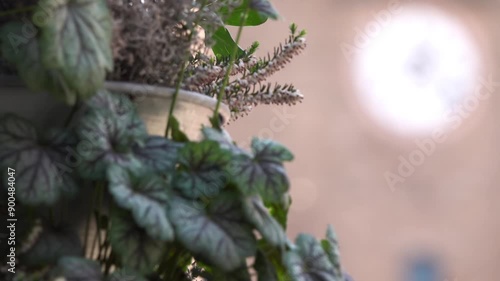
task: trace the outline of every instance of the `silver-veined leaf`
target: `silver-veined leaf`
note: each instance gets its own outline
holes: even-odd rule
[[[137,115],[133,114],[124,115],[119,118],[117,116],[105,111],[92,111],[83,116],[77,129],[77,133],[82,141],[82,148],[81,155],[83,160],[81,165],[78,168],[81,176],[88,179],[97,180],[105,179],[106,175],[106,170],[109,165],[114,164],[133,169],[141,167],[141,162],[133,155],[132,146],[146,138],[147,134],[144,124]]]
[[[313,236],[305,234],[300,234],[296,240],[296,248],[285,253],[284,259],[284,263],[286,266],[290,277],[292,281],[341,281],[341,279],[337,279],[335,275],[334,268],[325,252],[318,241]]]
[[[243,199],[243,209],[245,214],[247,218],[257,229],[267,241],[271,244],[275,246],[283,246],[286,242],[287,237],[282,227],[271,215],[259,196],[250,196]]]
[[[111,71],[113,67],[113,62],[111,48],[112,20],[105,0],[40,0],[34,13],[33,22],[39,26],[41,31],[40,44],[41,60],[46,68],[60,70],[69,87],[76,90],[80,98],[85,99],[91,97],[102,87],[107,71]]]
[[[179,161],[181,168],[176,174],[174,178],[174,187],[181,191],[184,196],[194,199],[205,197],[211,198],[216,196],[225,185],[228,179],[228,175],[226,168],[231,159],[231,155],[228,151],[221,149],[218,143],[214,141],[206,140],[198,143],[191,142],[186,144],[179,152]]]
[[[167,215],[167,207],[169,195],[166,182],[159,176],[153,173],[137,170],[128,170],[116,165],[112,165],[108,169],[109,190],[118,205],[131,211],[136,222],[139,226],[143,227],[152,238],[164,241],[169,241],[173,239],[174,235],[173,229]]]
[[[184,246],[192,252],[205,258],[206,260],[227,272],[235,270],[244,265],[246,258],[254,255],[256,251],[256,242],[251,227],[246,223],[238,198],[230,194],[222,194],[210,202],[204,209],[200,209],[190,201],[179,198],[174,199],[171,203],[171,209],[169,213],[176,232],[176,236]]]
[[[174,142],[170,140],[160,136],[150,136],[143,142],[145,143],[140,145],[136,144],[133,148],[133,152],[136,158],[143,163],[143,165],[155,172],[164,173],[174,170],[176,165],[178,150],[182,147],[181,143]]]
[[[32,29],[33,35],[37,32],[36,27],[27,22],[10,22],[0,28],[0,37],[2,57],[11,63],[16,67],[17,73],[31,90],[36,91],[47,91],[68,104],[74,104],[76,100],[77,94],[75,90],[71,88],[65,80],[61,71],[57,69],[48,69],[41,63],[38,37],[34,36],[25,36],[24,29]]]
[[[260,194],[265,202],[281,202],[284,194],[289,190],[289,181],[284,167],[282,162],[292,160],[293,156],[288,149],[277,143],[269,140],[262,140],[254,139],[252,142],[253,157],[243,154],[234,156],[230,167],[231,174],[238,187],[244,194],[249,195]]]
[[[71,175],[71,169],[65,165],[64,155],[52,147],[50,143],[41,141],[35,129],[30,122],[13,114],[8,114],[0,117],[0,162],[0,166],[5,168],[9,167],[15,170],[16,188],[16,198],[26,204],[34,205],[45,204],[54,204],[60,197],[64,191],[75,191],[77,185],[74,179]],[[3,175],[3,181],[7,182],[6,175]]]
[[[154,239],[149,236],[145,229],[135,224],[133,217],[131,217],[129,213],[121,211],[113,212],[111,220],[112,222],[109,234],[109,238],[113,249],[116,253],[122,266],[132,269],[142,274],[149,274],[154,270],[154,266],[159,262],[163,253],[165,244],[163,242]]]

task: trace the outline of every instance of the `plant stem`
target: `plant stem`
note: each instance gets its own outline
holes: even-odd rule
[[[176,84],[175,92],[174,92],[170,106],[166,129],[165,133],[165,137],[169,138],[168,137],[169,132],[171,123],[170,122],[173,116],[173,111],[174,113],[175,106],[180,88],[184,79],[184,76],[187,64],[185,63],[184,63],[181,68],[179,75],[180,76]]]
[[[169,132],[171,123],[170,122],[173,116],[173,113],[177,99],[179,91],[184,79],[186,67],[187,67],[187,63],[183,63],[180,71],[178,80],[176,84],[175,92],[174,92],[170,106],[165,133],[165,137],[169,138],[168,137]],[[191,41],[192,38],[194,33],[193,34],[194,27],[198,26],[199,22],[201,18],[197,17],[190,31],[189,38],[188,36],[188,41]],[[207,0],[205,0],[201,3],[200,10],[203,10],[206,5]],[[189,49],[186,55],[186,56],[186,57],[190,55]]]
[[[225,74],[224,79],[217,97],[217,102],[213,117],[212,119],[215,123],[217,128],[220,128],[219,120],[218,115],[220,107],[222,100],[225,95],[225,89],[229,82],[229,78],[234,64],[239,46],[239,41],[240,41],[245,22],[248,16],[250,9],[249,0],[245,8],[245,12],[242,16],[240,25],[238,29],[237,36],[235,40],[235,45],[230,56],[230,60]]]

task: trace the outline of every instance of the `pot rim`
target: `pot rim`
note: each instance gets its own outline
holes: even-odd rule
[[[170,87],[155,86],[151,85],[127,82],[111,81],[105,81],[104,87],[109,90],[125,93],[134,96],[140,96],[145,95],[151,97],[168,98],[172,98],[175,91],[175,89]],[[210,108],[212,111],[216,109],[217,99],[196,92],[180,89],[179,90],[178,100],[199,105],[205,107]],[[230,120],[231,114],[229,107],[225,104],[221,102],[219,109],[219,113],[223,119],[223,124],[227,123]]]
[[[172,98],[175,90],[174,88],[127,82],[113,81],[105,81],[104,86],[107,90],[120,92],[126,94],[137,97],[145,95],[151,97],[168,98]],[[217,100],[211,97],[196,92],[180,89],[179,91],[178,100],[195,104],[215,110]],[[17,76],[10,76],[0,75],[0,87],[26,87],[24,82]],[[219,109],[219,115],[223,118],[222,123],[225,124],[231,119],[231,113],[229,107],[225,104],[221,102]]]

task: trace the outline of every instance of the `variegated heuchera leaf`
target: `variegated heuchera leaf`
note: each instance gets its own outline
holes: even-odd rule
[[[41,32],[40,41],[40,56],[44,66],[49,69],[60,70],[68,87],[77,92],[78,97],[85,99],[91,97],[102,87],[107,71],[111,71],[113,67],[113,62],[111,48],[112,20],[105,0],[41,0],[36,7],[32,21],[39,27]]]
[[[33,25],[26,22],[11,22],[0,27],[0,45],[2,57],[15,66],[18,74],[32,91],[46,91],[50,92],[55,96],[69,104],[73,104],[76,100],[76,92],[70,88],[64,79],[61,71],[56,69],[47,69],[40,60],[39,42],[36,36],[37,28]],[[26,29],[34,35],[32,36],[26,36]]]
[[[221,149],[218,143],[214,141],[206,140],[198,143],[191,142],[186,144],[179,152],[179,158],[180,170],[176,174],[174,178],[174,187],[182,192],[183,195],[189,198],[195,199],[203,197],[215,197],[218,193],[225,185],[228,179],[228,174],[225,167],[228,165],[231,159],[231,155],[228,151]]]
[[[290,151],[280,144],[269,140],[264,140],[254,139],[252,142],[253,157],[243,154],[234,156],[231,168],[231,174],[238,187],[244,194],[251,195],[260,194],[265,202],[281,202],[284,195],[289,189],[289,181],[284,167],[282,162],[292,160],[293,156]]]
[[[111,246],[118,256],[121,265],[134,270],[142,274],[149,274],[154,270],[154,266],[160,261],[162,255],[165,250],[165,243],[150,237],[145,229],[135,224],[133,217],[128,212],[116,210],[112,214],[111,219],[112,223],[109,234]]]
[[[192,252],[203,257],[213,264],[226,271],[232,271],[237,269],[245,264],[246,258],[254,255],[256,251],[256,242],[251,228],[245,221],[241,208],[241,204],[233,194],[222,194],[209,203],[205,209],[198,208],[193,202],[178,198],[172,200],[170,213],[170,218],[174,225],[176,236],[184,246]]]
[[[341,279],[336,278],[334,268],[325,252],[318,241],[313,236],[305,234],[300,234],[296,240],[296,248],[285,253],[284,262],[288,270],[289,275],[292,281],[341,281]]]
[[[103,275],[101,272],[100,264],[95,261],[89,260],[83,258],[75,257],[68,256],[60,259],[58,265],[56,269],[58,273],[59,273],[57,277],[64,277],[64,281],[104,281]],[[55,278],[56,281],[60,279]]]
[[[169,196],[166,182],[159,176],[150,172],[143,172],[139,170],[128,170],[116,165],[112,165],[108,169],[109,190],[118,205],[131,211],[136,222],[139,226],[143,227],[152,238],[164,241],[171,241],[174,237],[174,232],[167,216],[167,207]]]
[[[172,172],[175,168],[178,154],[178,150],[184,145],[159,136],[149,136],[142,145],[136,144],[133,148],[133,152],[136,158],[146,167],[155,172],[164,173]]]
[[[247,218],[257,229],[268,242],[273,245],[278,247],[283,246],[286,242],[286,235],[282,227],[271,215],[267,209],[259,196],[250,196],[243,199],[243,209],[245,214]]]
[[[16,198],[26,204],[34,205],[55,203],[65,191],[75,191],[77,188],[77,184],[65,165],[65,155],[53,147],[53,144],[46,141],[42,141],[35,129],[27,120],[12,114],[0,116],[0,167],[9,167],[15,170],[16,176]]]
[[[279,14],[269,0],[250,0],[250,7],[265,16],[276,20],[277,19],[279,18]]]
[[[104,89],[100,89],[93,97],[86,102],[87,107],[91,110],[103,111],[107,111],[111,113],[117,117],[125,116],[133,114],[136,114],[136,109],[133,103],[127,95],[122,93],[112,92],[108,91]]]
[[[107,111],[99,111],[95,110],[87,113],[81,120],[77,130],[78,135],[84,144],[86,149],[81,154],[83,161],[78,167],[81,176],[88,179],[101,180],[106,178],[106,170],[109,165],[114,164],[133,169],[141,167],[141,163],[134,155],[132,149],[133,145],[147,137],[147,133],[144,125],[141,119],[135,114],[127,114],[119,118],[115,115]]]

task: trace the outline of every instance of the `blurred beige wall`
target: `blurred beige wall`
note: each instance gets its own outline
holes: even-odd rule
[[[287,166],[292,180],[293,205],[290,214],[289,235],[293,237],[300,232],[309,232],[319,237],[324,235],[327,224],[333,224],[340,239],[344,266],[357,281],[400,280],[401,261],[406,252],[427,247],[441,256],[450,279],[456,281],[498,280],[500,256],[500,193],[497,174],[500,154],[497,148],[500,132],[498,123],[499,105],[498,90],[464,121],[461,127],[449,134],[445,142],[437,145],[435,150],[415,172],[391,191],[383,174],[397,168],[401,156],[406,157],[417,148],[412,137],[400,138],[380,129],[360,107],[352,81],[351,73],[352,66],[341,51],[340,44],[353,42],[354,28],[362,28],[374,18],[372,14],[387,8],[388,1],[292,0],[273,0],[284,20],[261,27],[244,29],[244,46],[255,40],[261,41],[260,54],[264,54],[286,38],[289,24],[293,21],[308,31],[308,49],[284,70],[273,77],[275,81],[294,83],[305,94],[305,102],[294,107],[258,107],[247,117],[238,120],[229,126],[229,131],[238,142],[247,144],[251,136],[271,137],[283,143],[293,151],[296,157],[295,161]],[[418,1],[438,6],[461,20],[471,31],[481,50],[485,63],[484,74],[492,76],[494,81],[500,81],[497,69],[500,62],[497,29],[500,6],[494,1]]]

